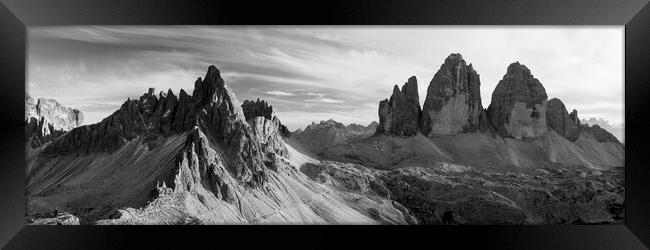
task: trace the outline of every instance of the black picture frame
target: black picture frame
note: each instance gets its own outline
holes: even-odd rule
[[[352,243],[364,246],[394,244],[422,244],[426,247],[436,247],[445,244],[456,247],[472,245],[480,247],[504,249],[647,249],[650,244],[650,170],[644,158],[650,141],[646,108],[650,103],[650,9],[648,0],[569,0],[537,1],[533,0],[467,1],[315,1],[287,2],[213,1],[175,1],[135,0],[127,1],[65,0],[55,1],[0,0],[0,127],[0,245],[8,249],[132,248],[139,242],[145,246],[168,248],[177,244],[186,248],[196,244],[206,244],[211,248],[219,248],[227,244],[248,248],[278,245],[299,247],[348,246]],[[25,226],[24,116],[23,118],[26,70],[26,27],[57,25],[200,25],[262,25],[266,24],[347,25],[625,25],[625,178],[626,212],[625,225],[484,226],[191,226]]]

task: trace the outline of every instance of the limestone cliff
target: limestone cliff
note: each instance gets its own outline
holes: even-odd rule
[[[429,85],[425,101],[422,110],[421,130],[425,135],[436,134],[453,134],[476,131],[479,127],[479,119],[483,110],[480,93],[480,77],[471,64],[467,65],[461,54],[450,54],[446,59],[434,76]]]
[[[492,94],[491,102],[487,110],[487,116],[492,126],[503,136],[515,138],[528,138],[542,136],[547,130],[546,108],[547,98],[546,91],[538,79],[534,78],[530,71],[525,65],[516,62],[509,65],[507,71],[502,80],[500,80]]]

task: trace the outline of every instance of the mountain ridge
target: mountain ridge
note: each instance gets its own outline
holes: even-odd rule
[[[222,78],[215,66],[210,66],[204,79],[196,79],[192,97],[182,90],[177,98],[171,91],[154,96],[155,89],[151,89],[137,100],[129,99],[115,112],[98,123],[75,128],[39,150],[28,165],[27,193],[28,197],[28,222],[39,224],[44,213],[63,210],[80,218],[80,223],[103,224],[178,224],[199,223],[203,224],[242,223],[310,223],[404,224],[416,222],[407,211],[387,198],[372,194],[361,195],[335,186],[315,183],[300,172],[296,162],[317,162],[298,152],[285,143],[276,119],[270,120],[263,116],[257,116],[247,120],[234,94]]]

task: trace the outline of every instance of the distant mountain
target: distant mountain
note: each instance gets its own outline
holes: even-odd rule
[[[25,101],[25,131],[26,135],[31,141],[30,145],[34,148],[38,147],[48,142],[70,130],[83,124],[83,113],[77,109],[65,107],[53,99],[40,98],[36,101],[28,94],[26,94]]]
[[[54,128],[54,129],[68,131],[83,124],[83,113],[77,109],[63,106],[54,99],[50,99],[40,98],[35,101],[29,94],[26,94],[25,101],[25,119],[28,120],[32,117],[39,119],[44,116]]]
[[[588,119],[582,119],[580,120],[582,124],[597,125],[601,128],[609,132],[610,132],[622,142],[624,141],[624,135],[625,137],[623,125],[619,125],[613,124],[601,118],[594,118],[592,117]]]
[[[317,154],[326,148],[336,145],[345,144],[360,139],[368,137],[375,133],[378,124],[374,121],[366,126],[355,124],[344,125],[331,119],[325,121],[321,121],[318,123],[313,122],[303,130],[298,130],[293,133],[292,141],[297,143],[301,147],[306,149],[313,154]]]

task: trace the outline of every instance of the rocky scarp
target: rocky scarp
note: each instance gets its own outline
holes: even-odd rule
[[[530,71],[525,65],[516,62],[509,65],[507,71],[502,80],[500,80],[492,94],[491,102],[487,110],[487,116],[492,126],[503,136],[515,138],[524,138],[537,137],[543,135],[547,130],[547,121],[546,117],[547,97],[546,91],[538,79],[534,78]]]
[[[265,101],[258,99],[254,101],[249,100],[245,100],[242,105],[242,107],[246,120],[250,120],[256,117],[260,116],[266,119],[271,120],[277,120],[278,129],[281,133],[282,136],[286,137],[290,137],[291,133],[287,127],[281,123],[275,114],[272,106]]]
[[[151,89],[138,99],[129,99],[123,103],[119,109],[99,123],[78,127],[54,141],[42,151],[44,155],[52,155],[86,154],[103,152],[108,153],[114,152],[137,138],[142,138],[153,147],[155,142],[174,134],[182,133],[196,127],[200,127],[217,143],[225,145],[224,151],[233,161],[228,166],[233,173],[244,182],[258,183],[263,179],[262,162],[263,158],[257,141],[252,139],[255,136],[245,119],[244,114],[234,94],[221,77],[218,68],[210,65],[204,79],[199,78],[195,81],[193,94],[189,95],[182,89],[177,97],[170,89],[166,95],[162,92],[155,96],[155,90]]]
[[[455,134],[465,132],[472,132],[479,129],[479,120],[480,116],[483,111],[480,93],[480,77],[471,64],[467,65],[460,54],[450,54],[446,59],[434,76],[429,85],[425,101],[422,109],[421,130],[425,135],[436,134]]]
[[[421,113],[421,109],[419,103],[418,87],[416,78],[413,76],[403,85],[401,91],[397,85],[395,85],[390,99],[385,99],[379,102],[379,122],[376,133],[379,134],[388,134],[402,136],[412,136],[418,133]]]
[[[547,102],[546,115],[547,123],[548,127],[554,130],[559,134],[571,141],[576,141],[580,134],[580,122],[577,116],[577,111],[573,110],[571,114],[569,114],[563,102],[557,98],[553,98]]]

